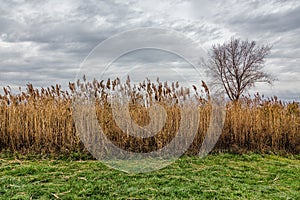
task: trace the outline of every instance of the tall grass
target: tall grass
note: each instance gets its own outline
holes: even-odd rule
[[[175,135],[179,128],[181,120],[194,120],[192,119],[182,119],[180,113],[180,102],[192,100],[191,105],[185,109],[195,109],[196,104],[200,115],[199,128],[196,136],[187,153],[197,154],[199,150],[210,122],[211,108],[208,89],[204,81],[200,87],[194,85],[192,89],[180,87],[179,83],[155,82],[148,80],[136,85],[131,83],[129,77],[123,85],[119,79],[103,81],[94,80],[88,83],[85,79],[76,83],[69,83],[69,91],[62,91],[59,84],[48,88],[36,89],[28,83],[26,91],[13,95],[8,88],[4,88],[4,95],[0,95],[0,151],[8,150],[23,153],[39,153],[68,154],[74,152],[87,152],[76,131],[73,115],[74,110],[72,106],[73,98],[77,95],[92,95],[96,102],[96,113],[100,124],[108,138],[123,149],[138,152],[147,152],[159,149],[169,143]],[[270,151],[277,152],[300,153],[300,113],[299,102],[282,102],[275,97],[264,100],[257,94],[253,99],[246,97],[237,102],[228,102],[226,108],[226,119],[221,136],[213,151],[222,151],[226,150],[238,152],[250,151],[265,152]],[[166,123],[158,134],[147,139],[135,137],[123,132],[117,125],[113,117],[109,99],[110,95],[117,92],[122,92],[130,97],[129,109],[131,118],[142,127],[150,123],[149,108],[155,103],[160,103],[165,109],[167,114]],[[155,116],[157,120],[163,116]]]

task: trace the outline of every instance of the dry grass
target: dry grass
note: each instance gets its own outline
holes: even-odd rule
[[[13,96],[8,88],[4,88],[4,95],[0,95],[0,151],[7,150],[24,153],[51,153],[68,154],[72,152],[86,152],[76,132],[73,117],[72,101],[74,96],[80,94],[89,98],[93,96],[96,100],[96,113],[102,128],[107,136],[116,144],[122,148],[137,152],[147,152],[162,148],[173,138],[179,128],[180,120],[194,120],[192,119],[181,119],[180,114],[180,103],[189,101],[191,105],[189,109],[193,109],[196,104],[200,113],[199,131],[189,150],[190,154],[197,154],[209,125],[211,108],[207,86],[202,82],[202,89],[193,88],[197,94],[193,96],[189,88],[180,87],[178,83],[163,83],[158,80],[154,83],[148,80],[137,85],[131,84],[129,78],[123,85],[119,79],[98,82],[94,80],[87,83],[84,76],[84,82],[69,83],[69,91],[61,91],[59,84],[48,88],[36,89],[29,83],[26,91]],[[222,134],[214,150],[227,150],[239,152],[250,151],[264,152],[268,151],[294,153],[300,153],[300,111],[299,104],[295,102],[286,103],[279,100],[275,97],[264,101],[258,94],[254,99],[244,98],[237,102],[231,102],[227,104],[226,119]],[[113,119],[109,97],[114,92],[120,92],[130,97],[130,115],[135,122],[142,126],[149,124],[150,120],[148,110],[155,103],[160,103],[165,109],[167,114],[166,123],[162,130],[155,136],[147,139],[136,138],[122,132]],[[161,119],[161,115],[154,118]]]

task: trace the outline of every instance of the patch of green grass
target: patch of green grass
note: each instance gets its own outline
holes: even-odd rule
[[[269,155],[249,154],[243,155],[225,154],[209,155],[204,158],[186,156],[178,160],[173,164],[161,170],[144,174],[128,174],[108,168],[99,161],[91,160],[80,161],[45,159],[38,159],[22,160],[3,158],[0,161],[0,199],[84,199],[88,198],[101,199],[300,199],[300,160],[295,158],[280,157],[275,155]]]

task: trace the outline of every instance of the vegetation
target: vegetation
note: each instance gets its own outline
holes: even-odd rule
[[[202,88],[194,86],[195,95],[187,88],[180,87],[178,83],[163,83],[158,80],[154,83],[148,80],[138,85],[131,85],[129,77],[126,83],[122,84],[119,79],[110,80],[106,82],[94,80],[90,82],[86,82],[69,83],[70,91],[62,91],[58,84],[49,88],[35,89],[30,83],[27,87],[27,91],[13,95],[8,88],[4,88],[4,95],[0,96],[0,151],[7,151],[24,153],[61,154],[68,155],[75,152],[83,152],[87,153],[76,132],[73,116],[74,111],[72,105],[74,96],[81,92],[80,95],[93,95],[96,100],[96,111],[98,119],[107,136],[119,146],[123,148],[138,152],[146,152],[161,148],[171,140],[178,129],[180,120],[188,120],[180,118],[180,102],[194,100],[189,109],[193,109],[192,104],[198,106],[200,114],[199,130],[188,152],[190,154],[197,154],[209,125],[211,110],[208,88],[203,81]],[[226,118],[221,137],[215,147],[214,151],[232,151],[240,153],[249,151],[264,152],[300,153],[300,112],[299,103],[293,102],[288,103],[280,101],[276,97],[264,100],[257,94],[254,99],[245,97],[235,102],[228,102],[226,109]],[[130,95],[130,115],[141,127],[149,123],[148,111],[154,101],[163,105],[168,115],[165,126],[156,136],[145,140],[124,134],[116,124],[111,113],[111,105],[108,100],[110,93],[122,91]],[[162,116],[155,116],[156,120]],[[89,91],[83,94],[82,91]]]
[[[225,199],[299,199],[299,185],[300,165],[299,158],[300,148],[300,108],[297,102],[286,103],[274,98],[263,100],[258,94],[252,99],[245,97],[233,102],[228,102],[226,106],[226,117],[222,134],[213,151],[228,151],[240,153],[246,153],[241,155],[231,154],[214,154],[202,159],[197,156],[191,156],[198,153],[210,121],[211,109],[209,90],[203,81],[202,88],[194,86],[195,95],[187,88],[180,87],[178,83],[163,83],[159,81],[153,83],[148,80],[138,85],[131,85],[129,78],[124,85],[117,79],[105,82],[96,80],[89,82],[85,80],[69,84],[70,91],[62,91],[60,86],[56,85],[49,88],[35,89],[31,84],[27,84],[27,91],[14,95],[8,88],[4,88],[4,94],[0,98],[0,199],[84,199],[88,198],[109,199]],[[190,107],[185,109],[195,109],[195,104],[200,114],[199,129],[195,138],[186,155],[179,159],[176,163],[161,170],[150,173],[133,175],[110,169],[92,158],[79,138],[74,123],[74,108],[72,104],[78,95],[82,98],[91,98],[95,100],[96,115],[101,126],[110,140],[122,148],[137,152],[148,152],[161,148],[171,140],[178,129],[180,120],[195,120],[180,118],[180,108],[182,102],[189,102]],[[167,113],[166,123],[161,132],[147,140],[130,136],[122,131],[116,124],[112,115],[110,95],[118,92],[125,93],[130,96],[129,109],[131,118],[138,124],[142,126],[149,124],[149,110],[154,102],[163,105]],[[272,152],[288,154],[290,158],[263,154]],[[261,154],[247,154],[251,151],[260,152]],[[156,119],[163,116],[155,116]]]
[[[118,171],[110,169],[97,161],[70,160],[34,159],[15,158],[11,159],[2,157],[0,161],[0,199],[84,199],[88,198],[99,199],[300,199],[300,160],[295,158],[285,158],[272,155],[246,154],[242,155],[226,154],[210,155],[202,159],[198,157],[190,157],[184,156],[168,167],[158,171],[144,174],[128,174]]]

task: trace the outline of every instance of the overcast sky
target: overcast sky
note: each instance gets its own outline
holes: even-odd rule
[[[211,44],[222,43],[227,41],[233,36],[256,41],[260,44],[273,44],[273,50],[266,60],[266,70],[279,78],[272,86],[264,85],[259,85],[252,91],[258,91],[267,95],[277,95],[281,98],[288,100],[300,100],[300,17],[300,1],[296,0],[244,0],[217,1],[211,0],[160,0],[100,1],[52,0],[46,1],[0,0],[0,86],[24,86],[29,82],[38,87],[59,83],[65,85],[76,77],[80,65],[89,53],[102,41],[117,33],[143,27],[156,27],[173,29],[191,38],[207,51],[211,48]]]

